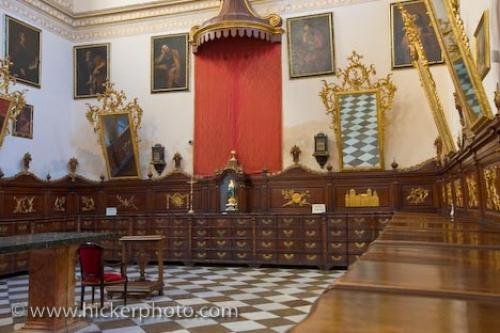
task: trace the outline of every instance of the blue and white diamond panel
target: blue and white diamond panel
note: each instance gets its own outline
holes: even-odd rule
[[[454,63],[455,70],[459,80],[460,85],[464,93],[467,103],[474,114],[479,117],[482,116],[482,111],[481,106],[475,92],[467,69],[463,60],[459,60]]]
[[[340,96],[340,117],[343,154],[343,165],[344,169],[368,168],[382,168],[381,164],[379,134],[377,100],[377,95],[374,91],[373,93],[351,94]]]

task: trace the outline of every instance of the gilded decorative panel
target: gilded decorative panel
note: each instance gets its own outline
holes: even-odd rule
[[[446,186],[446,190],[447,202],[449,206],[452,206],[454,204],[453,197],[453,192],[452,185],[451,183],[447,183]]]
[[[479,193],[478,188],[477,177],[475,174],[471,174],[467,176],[466,177],[467,194],[468,200],[468,208],[478,208],[479,206]]]
[[[484,170],[484,179],[486,190],[486,209],[491,210],[500,211],[500,207],[499,184],[499,177],[498,177],[500,166],[492,166]]]
[[[460,179],[458,179],[454,181],[455,196],[456,206],[461,208],[465,207],[464,202],[464,198],[463,194],[462,183]]]

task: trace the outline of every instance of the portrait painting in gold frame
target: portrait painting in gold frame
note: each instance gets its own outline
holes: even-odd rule
[[[477,27],[474,34],[475,40],[475,55],[477,68],[482,79],[484,79],[488,73],[491,67],[491,50],[490,43],[489,12],[487,9],[483,14]]]
[[[22,110],[16,117],[13,123],[12,128],[12,136],[29,139],[33,139],[33,109],[34,111],[33,105],[26,104]]]
[[[401,13],[398,7],[399,3],[411,14],[416,16],[415,22],[419,31],[424,49],[428,60],[429,65],[444,64],[444,57],[435,32],[431,25],[430,18],[428,14],[423,0],[412,0],[390,4],[391,18],[391,32],[392,54],[392,69],[412,68],[412,60],[408,43],[405,33],[404,25]]]
[[[74,47],[73,55],[74,77],[74,99],[85,98],[93,98],[105,91],[104,83],[110,79],[110,46],[109,42],[104,44],[80,45]]]
[[[189,90],[189,41],[189,34],[183,33],[181,34],[155,36],[151,38],[151,92],[156,93],[182,91]]]

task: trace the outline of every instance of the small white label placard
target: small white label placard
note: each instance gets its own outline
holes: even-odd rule
[[[326,205],[324,204],[313,204],[312,207],[312,214],[322,214],[326,213]]]
[[[106,216],[117,216],[117,208],[115,207],[107,207],[106,210]]]

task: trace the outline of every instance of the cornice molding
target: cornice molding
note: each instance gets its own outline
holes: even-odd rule
[[[197,25],[214,15],[219,6],[219,0],[160,0],[138,5],[133,5],[89,12],[74,13],[72,0],[0,0],[0,7],[10,13],[23,17],[35,25],[52,32],[74,42],[81,42],[102,39],[160,32],[172,30],[188,32],[192,26]],[[337,7],[372,2],[382,0],[253,0],[252,3],[257,12],[264,15],[272,12],[287,16],[302,13],[330,9]]]

